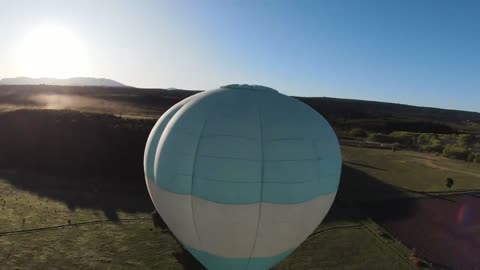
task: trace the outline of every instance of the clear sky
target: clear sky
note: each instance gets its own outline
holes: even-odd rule
[[[249,83],[270,86],[290,95],[309,96],[324,96],[385,101],[417,105],[480,111],[480,1],[404,0],[400,1],[388,0],[283,1],[277,0],[234,1],[230,0],[206,1],[101,1],[8,1],[0,0],[0,77],[32,76],[25,67],[25,59],[19,60],[18,49],[23,39],[41,25],[55,25],[66,29],[76,38],[73,46],[82,43],[82,52],[72,49],[63,53],[76,55],[74,63],[88,63],[78,76],[106,77],[137,87],[173,87],[187,89],[211,89],[229,83]],[[37,41],[28,41],[27,52],[35,54]],[[17,66],[23,60],[24,69]]]

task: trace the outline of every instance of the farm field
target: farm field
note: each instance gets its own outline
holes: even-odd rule
[[[234,0],[184,1],[64,1],[0,1],[0,79],[0,270],[480,270],[480,37],[480,1],[381,1],[377,0],[313,1]]]
[[[386,201],[381,204],[370,205],[369,215],[378,223],[415,251],[417,255],[434,263],[435,269],[476,269],[480,262],[478,255],[480,251],[480,200],[478,195],[454,195],[435,198],[402,199]],[[410,205],[409,215],[399,219],[382,214],[388,211],[401,211],[405,205]]]
[[[344,146],[343,145],[342,150],[344,165],[357,169],[385,184],[390,185],[405,191],[422,192],[443,192],[480,191],[480,164],[470,163],[438,156],[431,154],[402,150],[394,152],[390,150]],[[445,183],[447,177],[454,179],[454,185],[450,188],[446,188]]]
[[[167,232],[153,226],[150,216],[153,206],[148,196],[142,177],[135,176],[119,181],[111,181],[104,177],[83,177],[57,176],[11,169],[0,171],[0,255],[7,269],[68,269],[72,267],[86,269],[202,269],[196,261],[184,251]],[[427,213],[432,201],[440,200],[454,191],[475,190],[480,187],[476,165],[415,152],[359,148],[344,146],[342,150],[344,164],[340,188],[335,202],[327,218],[304,243],[274,269],[415,269],[448,264],[438,257],[449,248],[437,244],[434,250],[428,244],[436,241],[424,241],[409,231],[422,228],[437,232],[441,237],[431,236],[438,241],[461,239],[452,245],[460,245],[469,234],[475,233],[476,223],[468,223],[474,226],[455,231],[457,224],[449,217],[444,225],[426,223],[435,212]],[[458,212],[460,204],[445,201],[451,208],[449,212],[451,216]],[[455,178],[455,184],[450,190],[445,186],[445,176]],[[411,258],[427,259],[423,263]],[[433,195],[428,192],[440,192],[441,196]],[[441,220],[442,206],[437,214]],[[454,255],[461,260],[463,253]],[[413,168],[418,174],[412,174]]]
[[[21,110],[13,109],[0,113],[0,150],[0,253],[1,269],[202,269],[198,262],[181,248],[169,233],[153,226],[150,214],[154,208],[146,190],[141,162],[147,136],[155,121],[167,108],[189,93],[172,94],[172,98],[164,98],[168,91],[160,94],[143,90],[143,94],[133,95],[130,90],[113,95],[110,89],[99,90],[94,97],[85,89],[69,89],[57,88],[58,96],[48,100],[49,109],[45,110],[43,99]],[[451,248],[468,247],[473,252],[478,252],[476,215],[466,215],[477,208],[476,192],[480,192],[480,165],[412,151],[399,150],[395,152],[388,150],[342,146],[343,164],[342,178],[336,200],[327,218],[304,243],[274,269],[410,269],[435,268],[457,269],[477,262],[468,257],[470,252],[452,252],[449,257],[445,255]],[[40,95],[44,89],[28,89],[17,104],[14,99],[7,105],[22,106],[35,95]],[[66,91],[79,91],[73,94],[97,100],[74,105],[68,103]],[[318,103],[318,108],[336,108],[342,102],[324,107],[326,100],[308,99]],[[464,224],[454,220],[466,202]],[[447,177],[453,179],[453,185],[449,188],[445,185]],[[423,238],[422,231],[430,233],[431,238]],[[64,101],[68,110],[56,110],[65,107]],[[322,114],[329,116],[328,110]]]
[[[475,254],[480,254],[480,239],[478,234],[480,225],[480,201],[478,196],[480,187],[480,165],[439,157],[434,155],[408,151],[401,151],[393,152],[389,150],[343,147],[344,172],[359,170],[356,177],[342,179],[351,183],[342,183],[344,188],[340,196],[344,200],[356,205],[377,223],[411,249],[419,257],[431,262],[434,269],[474,269],[480,262]],[[444,185],[446,177],[455,178],[453,187],[449,188]],[[357,191],[363,186],[364,193],[360,195]]]
[[[33,181],[34,174],[3,173],[0,182],[1,205],[0,226],[0,257],[4,263],[4,269],[189,269],[203,269],[196,261],[184,251],[168,233],[154,227],[149,214],[153,209],[146,192],[134,194],[125,190],[109,190],[108,192],[78,193],[70,203],[35,190],[23,190],[12,184],[11,177],[30,177],[29,181]],[[393,238],[385,237],[385,232],[373,222],[338,206],[334,206],[327,219],[301,246],[275,269],[384,269],[393,265],[397,269],[413,269],[409,260],[410,252],[407,248]],[[60,179],[49,183],[50,192],[71,192],[66,185],[60,186],[59,182],[64,182],[68,179]],[[101,204],[107,198],[111,203],[107,206]],[[113,196],[121,199],[112,201]]]

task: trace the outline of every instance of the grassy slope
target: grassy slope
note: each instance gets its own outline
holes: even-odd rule
[[[183,269],[184,267],[174,255],[180,248],[169,235],[152,228],[148,212],[154,207],[141,211],[141,198],[135,199],[130,193],[112,193],[108,186],[93,197],[89,189],[80,188],[93,184],[89,182],[80,182],[75,185],[68,179],[53,181],[34,177],[25,180],[24,176],[18,176],[14,186],[11,181],[0,181],[0,260],[8,262],[6,269],[30,269],[34,268],[57,269],[81,268],[88,269]],[[339,196],[344,204],[336,203],[328,219],[317,229],[317,233],[275,269],[409,269],[410,265],[405,260],[409,255],[409,251],[395,239],[380,237],[383,233],[377,225],[366,217],[351,218],[352,213],[358,215],[357,211],[342,209],[349,206],[349,200],[362,199],[367,200],[389,197],[389,193],[377,192],[383,188],[392,189],[403,188],[418,191],[449,191],[444,185],[446,176],[456,179],[452,190],[480,189],[480,165],[409,151],[396,151],[343,147],[344,167],[342,181],[350,185],[359,182],[358,186],[353,185],[352,194],[341,190]],[[68,219],[73,223],[110,219],[106,213],[113,207],[104,204],[101,209],[88,208],[89,201],[100,198],[106,203],[118,198],[129,203],[115,213],[119,219],[140,219],[130,222],[118,221],[87,224],[24,234],[2,234],[2,232],[68,224]],[[80,196],[73,207],[64,200],[73,196]],[[32,182],[42,184],[46,188],[31,187]],[[397,191],[390,194],[403,196],[407,194]],[[380,189],[371,189],[366,183]],[[138,207],[129,208],[130,202]],[[38,193],[25,191],[35,189]]]
[[[65,202],[42,196],[26,191],[21,190],[4,180],[0,179],[0,231],[24,230],[28,229],[61,225],[65,225],[69,223],[76,223],[87,222],[93,220],[107,220],[109,219],[101,209],[83,208],[73,208],[68,206]],[[121,211],[115,211],[119,219],[136,218],[147,218],[146,214],[141,212],[135,212],[131,213],[119,210]],[[58,189],[49,185],[48,189],[55,189],[55,191],[73,195],[74,192],[66,189]],[[80,193],[86,200],[93,198],[88,192]],[[108,195],[106,191],[105,194],[99,193],[98,196],[108,200]],[[41,180],[40,176],[37,180]],[[132,197],[127,200],[132,200]]]
[[[0,203],[6,202],[4,206],[0,206],[0,260],[4,269],[191,269],[181,264],[176,257],[181,253],[181,249],[170,235],[152,227],[148,213],[133,213],[121,212],[117,213],[120,219],[117,223],[112,221],[75,225],[84,221],[106,220],[104,214],[98,210],[83,208],[69,209],[64,203],[36,195],[36,194],[17,189],[4,179],[0,181]],[[351,220],[344,217],[350,213],[335,207],[324,224],[290,256],[274,269],[393,269],[412,269],[406,260],[410,252],[395,240],[382,239],[379,235],[381,229],[369,220]],[[67,224],[67,226],[34,232],[5,234],[4,232],[54,226]],[[131,218],[136,220],[122,222],[121,218]],[[73,225],[68,226],[69,218]],[[23,217],[26,221],[23,225]]]
[[[435,155],[409,151],[402,151],[392,152],[391,150],[371,149],[343,146],[342,150],[344,162],[347,165],[362,171],[375,178],[385,183],[399,187],[416,191],[425,192],[459,191],[461,190],[480,189],[480,164],[469,163],[435,156]],[[446,188],[445,181],[447,177],[453,178],[455,182],[451,189]]]
[[[274,269],[289,269],[412,269],[409,264],[387,246],[393,244],[385,244],[374,235],[362,227],[332,231],[312,237],[306,241],[289,257]]]
[[[152,228],[147,211],[117,211],[116,216],[121,219],[132,218],[137,220],[129,222],[111,221],[71,226],[21,234],[6,234],[2,232],[68,224],[68,220],[74,223],[107,219],[110,206],[105,206],[106,211],[88,208],[88,192],[78,192],[77,188],[57,189],[56,193],[67,194],[59,197],[83,196],[81,205],[72,208],[63,201],[31,193],[0,179],[0,264],[1,269],[184,269],[175,255],[180,249],[174,240],[167,234]],[[398,240],[380,236],[385,234],[377,225],[364,216],[357,218],[350,218],[353,212],[336,205],[327,220],[318,228],[316,233],[275,269],[411,269],[410,265],[405,260],[410,252]],[[478,166],[450,160],[439,159],[434,156],[404,151],[394,153],[383,150],[343,147],[343,154],[347,164],[342,181],[349,180],[351,185],[361,178],[366,178],[358,186],[354,186],[353,193],[363,199],[373,199],[383,197],[383,192],[373,192],[363,184],[377,182],[418,191],[445,191],[444,182],[447,176],[455,179],[453,190],[472,189],[480,188],[480,179],[476,176],[480,170]],[[156,90],[141,90],[135,89],[135,93],[118,93],[118,88],[113,95],[109,89],[96,89],[82,88],[53,90],[47,87],[53,94],[74,95],[79,104],[75,108],[95,111],[99,108],[124,115],[139,114],[136,107],[141,107],[141,114],[158,116],[179,99],[178,93],[170,91],[160,93]],[[320,104],[313,98],[309,103],[331,119],[357,117],[367,110],[366,118],[393,117],[412,119],[446,120],[461,130],[464,126],[463,120],[478,118],[478,114],[387,104],[327,99],[320,99]],[[18,89],[12,89],[12,98],[1,98],[9,106],[23,106],[63,108],[65,104],[50,104],[39,97],[31,104],[25,104],[25,100],[30,100],[31,88],[24,92],[26,97],[18,98]],[[479,123],[471,123],[468,128],[478,131]],[[109,201],[118,194],[105,194],[105,201]],[[341,198],[351,199],[356,197],[348,195]],[[173,92],[171,100],[165,96]],[[406,195],[394,191],[395,195]],[[131,197],[122,193],[125,199]],[[352,112],[352,108],[357,108],[357,112]],[[392,108],[397,108],[392,116]],[[366,109],[358,107],[363,104]],[[80,100],[78,96],[86,97]]]
[[[166,234],[156,231],[150,231],[150,223],[137,223],[115,224],[110,223],[68,227],[63,229],[50,230],[33,233],[4,236],[0,237],[0,251],[4,269],[181,269],[174,257],[169,255],[175,248],[175,242]]]

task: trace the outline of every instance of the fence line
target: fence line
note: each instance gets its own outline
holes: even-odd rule
[[[0,232],[0,236],[10,235],[21,234],[38,232],[42,231],[53,230],[68,227],[96,224],[105,223],[112,222],[110,223],[121,222],[133,222],[140,221],[151,220],[151,218],[143,217],[145,218],[129,218],[113,220],[112,219],[98,220],[81,222],[68,224],[58,225],[46,227],[27,229],[22,230],[2,231]]]

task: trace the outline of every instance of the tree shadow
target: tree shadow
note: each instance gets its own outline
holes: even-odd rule
[[[4,170],[0,170],[0,179],[5,180],[19,189],[34,193],[41,197],[45,197],[65,203],[69,210],[74,211],[78,208],[85,208],[99,210],[103,211],[106,217],[111,220],[118,220],[118,211],[133,213],[140,212],[147,213],[154,209],[143,180],[138,186],[134,184],[130,185],[120,184],[116,185],[103,181],[102,178],[82,178],[55,176],[49,176],[37,173],[31,173],[22,171]]]
[[[109,219],[118,220],[118,210],[129,212],[149,212],[154,208],[146,189],[143,170],[143,154],[146,141],[154,121],[138,119],[124,119],[110,115],[64,110],[60,111],[50,110],[19,110],[0,114],[0,177],[20,189],[35,193],[40,196],[64,202],[71,211],[79,207],[102,210]]]

